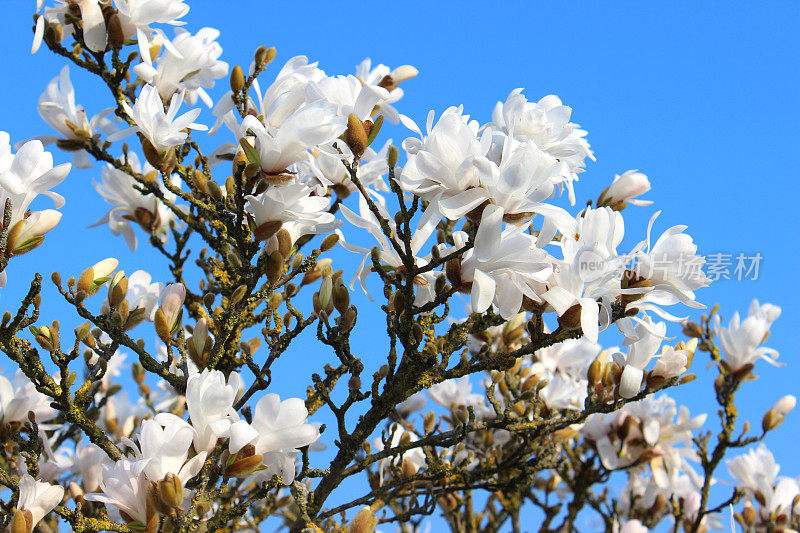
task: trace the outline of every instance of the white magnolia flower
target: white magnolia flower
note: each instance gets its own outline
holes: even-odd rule
[[[660,487],[667,487],[681,471],[691,476],[696,475],[686,461],[697,461],[697,454],[692,445],[692,433],[703,425],[706,414],[691,418],[687,408],[683,406],[678,409],[673,399],[664,395],[657,397],[649,396],[639,401],[628,404],[619,411],[605,415],[590,415],[580,432],[594,442],[603,465],[610,469],[624,468],[634,464],[645,454],[653,459],[637,467],[644,468],[649,467],[655,483]]]
[[[200,109],[192,109],[178,118],[177,114],[184,98],[184,92],[172,94],[168,111],[165,114],[162,99],[157,89],[151,85],[144,85],[132,109],[127,102],[121,102],[125,111],[134,121],[136,125],[109,136],[108,140],[113,142],[139,131],[152,145],[159,153],[163,153],[171,147],[182,145],[186,140],[188,135],[184,129],[207,130],[205,125],[192,123],[200,113]]]
[[[31,523],[33,528],[49,513],[60,503],[64,493],[63,487],[35,480],[28,474],[26,473],[19,477],[19,496],[17,506],[20,510],[30,512]]]
[[[403,467],[408,468],[415,472],[423,468],[426,464],[424,452],[419,447],[408,450],[397,456],[384,458],[379,461],[378,471],[379,475],[379,483],[383,484],[386,472],[390,467],[395,466],[402,469]],[[404,438],[408,438],[409,442],[415,442],[420,439],[415,433],[411,432],[405,431],[403,427],[397,424],[393,424],[387,429],[390,433],[388,440],[388,448],[394,448],[399,446]],[[382,452],[386,447],[383,438],[379,437],[373,440],[372,447],[375,452]]]
[[[477,408],[483,405],[485,397],[481,394],[472,393],[472,385],[468,376],[463,376],[456,379],[450,379],[434,385],[428,389],[428,396],[436,403],[448,409],[453,409],[460,406],[472,406]]]
[[[52,400],[37,390],[35,386],[23,372],[18,369],[11,381],[0,374],[0,419],[5,425],[14,422],[26,422],[28,418],[28,413],[33,412],[37,423],[45,422],[54,418],[58,414],[50,405]]]
[[[156,236],[164,242],[168,237],[166,229],[174,218],[173,212],[153,195],[140,192],[141,185],[127,173],[119,170],[109,164],[102,169],[100,182],[94,181],[94,187],[98,192],[112,207],[105,215],[92,226],[108,223],[113,235],[123,235],[130,249],[135,250],[137,246],[137,239],[130,222],[135,222],[148,233]],[[155,170],[146,161],[142,167],[135,152],[128,152],[128,163],[135,173],[154,176]],[[176,195],[159,183],[158,185],[166,199],[171,202],[175,201]],[[173,182],[177,185],[179,181],[176,177]]]
[[[240,420],[233,406],[237,397],[244,391],[244,385],[238,373],[232,372],[226,380],[224,374],[217,370],[204,369],[201,373],[190,375],[187,382],[186,395],[186,403],[191,425],[195,431],[193,439],[195,450],[199,452],[204,451],[209,452],[213,450],[218,438],[230,436],[231,424]]]
[[[452,280],[460,289],[469,290],[471,297],[471,311],[483,314],[493,303],[503,318],[509,319],[519,312],[525,296],[535,301],[541,301],[534,288],[534,284],[547,282],[552,273],[552,264],[546,252],[536,246],[536,238],[525,232],[527,225],[519,227],[509,226],[503,231],[503,208],[491,205],[484,209],[474,242],[474,247],[466,252],[461,260],[458,280]],[[466,235],[458,231],[454,236],[456,250],[466,244]]]
[[[737,486],[750,491],[758,491],[765,495],[770,494],[777,479],[780,467],[776,462],[774,456],[762,442],[757,448],[751,450],[744,454],[726,461],[726,465],[729,473],[734,479]]]
[[[101,479],[99,485],[101,492],[85,494],[84,498],[89,501],[104,503],[109,511],[109,515],[114,519],[125,518],[126,522],[133,520],[146,524],[148,519],[147,489],[148,481],[145,476],[144,471],[149,461],[135,461],[123,458],[113,463],[103,464]]]
[[[41,141],[33,140],[25,142],[16,153],[12,153],[8,133],[0,131],[0,211],[7,200],[11,201],[12,208],[10,224],[8,245],[13,255],[21,255],[41,244],[45,234],[56,226],[60,220],[61,213],[53,209],[31,212],[28,207],[39,194],[44,194],[52,199],[57,210],[64,206],[64,197],[50,190],[63,181],[70,170],[71,165],[67,163],[53,167],[53,155],[45,151]],[[5,272],[0,274],[0,288],[5,284]]]
[[[75,93],[69,75],[69,69],[66,64],[61,71],[60,75],[50,81],[38,101],[38,111],[43,120],[60,134],[60,137],[54,136],[42,136],[37,138],[46,144],[55,143],[64,150],[73,152],[73,165],[77,168],[91,168],[92,160],[88,153],[79,147],[84,141],[100,133],[111,134],[116,132],[116,128],[106,116],[114,110],[110,107],[89,120],[83,107],[75,103]]]
[[[112,463],[105,451],[93,443],[81,442],[76,446],[75,459],[73,466],[73,472],[82,478],[82,485],[85,492],[94,492],[99,486],[102,473],[103,465]]]
[[[634,335],[628,338],[623,344],[628,345],[627,353],[623,354],[618,352],[613,355],[614,360],[622,369],[622,374],[620,379],[619,394],[624,398],[630,398],[639,394],[644,376],[644,370],[652,358],[656,357],[662,341],[666,333],[666,324],[662,322],[654,323],[650,317],[646,315],[635,324],[631,318],[624,318],[619,321],[621,330],[634,329]]]
[[[433,124],[434,114],[432,110],[428,115],[425,137],[422,135],[418,127],[410,121],[403,121],[421,138],[409,137],[403,141],[402,146],[407,153],[407,161],[398,177],[398,182],[403,189],[430,202],[434,205],[480,186],[480,174],[474,163],[477,157],[486,156],[491,144],[491,131],[479,136],[479,124],[463,113],[463,107],[450,107],[442,113],[435,125]],[[457,214],[455,206],[469,205],[454,199],[451,213]]]
[[[73,7],[78,9],[80,24],[84,42],[89,49],[94,52],[104,52],[107,44],[107,33],[105,19],[102,10],[101,0],[55,0],[56,6],[46,8],[42,14],[37,16],[33,43],[31,53],[36,53],[41,45],[46,22],[57,21],[64,27],[69,27],[74,35],[76,29],[72,23],[68,23],[65,15],[68,13],[73,14]],[[44,4],[44,0],[37,0],[37,11],[40,11]]]
[[[249,427],[242,421],[231,427],[231,453],[235,453],[246,444],[253,444],[256,454],[262,456],[262,463],[268,468],[259,474],[259,478],[269,478],[276,474],[281,476],[283,484],[289,486],[295,477],[295,460],[297,456],[297,449],[314,443],[320,436],[318,426],[307,422],[308,413],[304,401],[298,398],[290,398],[282,402],[277,394],[267,394],[258,401],[253,412],[253,419]]]
[[[216,41],[220,32],[213,28],[203,28],[194,35],[177,27],[174,36],[169,45],[163,47],[162,55],[158,58],[156,67],[153,66],[149,53],[141,53],[144,61],[132,69],[138,76],[149,84],[155,86],[164,100],[172,97],[175,92],[185,92],[187,102],[191,105],[195,104],[198,96],[210,107],[214,104],[204,89],[213,88],[216,80],[228,74],[228,64],[219,60],[223,50]],[[164,45],[168,42],[164,36]]]
[[[623,208],[628,203],[638,206],[645,206],[650,205],[654,202],[650,201],[636,199],[636,197],[648,192],[651,188],[649,181],[646,175],[635,170],[625,171],[622,175],[616,175],[612,184],[603,191],[600,196],[597,203],[598,207],[607,206],[613,206],[619,209]]]
[[[388,90],[388,97],[382,99],[374,112],[382,114],[393,124],[397,124],[400,119],[400,115],[391,105],[402,98],[404,91],[397,85],[414,77],[418,74],[417,69],[410,65],[403,65],[392,70],[385,65],[379,64],[372,68],[371,58],[366,58],[357,66],[356,77],[365,85],[378,86]]]
[[[153,24],[183,25],[185,23],[178,20],[189,12],[189,7],[184,0],[113,0],[119,16],[124,36],[127,40],[137,36],[142,57],[149,57],[149,52],[148,48],[149,38],[156,31],[165,42],[166,38],[161,31],[149,27]]]
[[[325,77],[325,73],[317,67],[317,63],[308,63],[307,56],[297,56],[288,60],[279,72],[275,80],[266,90],[262,96],[258,80],[255,80],[249,93],[248,108],[259,109],[261,114],[270,117],[269,126],[275,128],[279,127],[284,120],[306,102],[306,87],[309,82],[319,81]],[[215,133],[221,124],[225,123],[238,136],[238,124],[233,111],[234,107],[231,90],[223,95],[214,107],[212,113],[217,119],[209,133]],[[255,64],[250,67],[249,73],[254,72]]]
[[[139,420],[142,419],[151,412],[141,396],[135,403],[131,402],[127,392],[123,391],[108,398],[101,410],[100,425],[110,434],[122,436],[128,436],[132,434]]]
[[[744,320],[740,319],[738,312],[735,312],[729,323],[727,328],[721,326],[721,320],[718,314],[714,316],[714,328],[724,355],[725,362],[732,371],[736,371],[750,364],[754,364],[758,359],[762,359],[775,366],[780,366],[777,362],[778,352],[762,345],[769,331],[770,324],[780,313],[780,308],[766,304],[762,307],[756,303],[751,306],[749,314]],[[764,311],[765,306],[769,306],[769,312]]]
[[[351,179],[349,172],[343,162],[343,157],[320,149],[311,149],[307,160],[298,163],[299,179],[309,184],[316,182],[325,187],[332,187],[339,198],[344,198],[357,189]],[[376,153],[372,148],[367,147],[359,162],[357,169],[357,178],[365,188],[377,201],[381,201],[377,191],[384,192],[391,191],[382,177],[388,172],[387,153],[392,141],[389,139],[380,151]]]
[[[346,128],[346,117],[337,116],[336,106],[324,100],[319,100],[308,104],[300,106],[284,117],[280,107],[270,115],[266,116],[267,126],[251,114],[244,118],[238,134],[240,138],[249,130],[253,133],[256,161],[266,176],[278,176],[287,172],[290,166],[306,158],[306,150],[335,141]],[[281,104],[289,104],[285,99]],[[273,121],[279,118],[278,125]]]
[[[419,391],[409,397],[404,401],[397,405],[396,409],[404,418],[414,412],[421,410],[427,403],[427,399],[423,392]]]
[[[306,96],[309,102],[320,100],[326,101],[336,106],[336,114],[343,117],[347,117],[352,113],[363,121],[370,118],[374,109],[381,102],[389,98],[389,92],[385,89],[376,85],[363,84],[357,77],[351,75],[347,76],[327,76],[318,81],[310,81],[306,88]]]
[[[160,413],[152,420],[144,420],[141,425],[138,441],[139,447],[128,439],[123,437],[123,442],[132,449],[137,460],[147,462],[144,472],[149,480],[157,482],[165,478],[169,473],[178,477],[184,485],[200,471],[207,455],[207,451],[201,451],[189,459],[188,455],[195,436],[195,430],[186,421],[170,413]]]
[[[383,233],[378,219],[370,209],[364,197],[359,194],[359,206],[360,216],[342,204],[340,209],[345,219],[352,224],[369,232],[378,244],[380,262],[386,264],[402,276],[405,271],[405,266],[395,246],[404,246],[396,236],[393,244]],[[337,230],[341,245],[347,250],[355,253],[362,254],[363,258],[350,284],[351,289],[358,278],[365,294],[369,295],[366,286],[366,276],[373,271],[373,264],[371,259],[372,249],[359,246],[346,242],[342,233]],[[416,268],[425,267],[430,261],[430,256],[419,257],[419,253],[435,229],[438,219],[432,219],[429,223],[423,225],[415,231],[411,239],[410,247]],[[435,299],[435,273],[431,271],[416,275],[414,279],[414,285],[416,289],[414,304],[420,306]],[[392,234],[396,235],[396,222],[382,203],[376,203],[380,216],[385,219],[392,230]]]
[[[151,283],[151,275],[147,272],[143,270],[137,270],[128,277],[128,286],[126,298],[129,304],[129,308],[131,313],[138,309],[142,310],[144,314],[145,320],[153,321],[154,319],[158,301],[161,297],[164,287],[163,282],[155,282]]]
[[[498,102],[492,114],[492,126],[517,139],[532,141],[540,148],[559,160],[566,163],[573,172],[581,172],[586,156],[594,161],[594,156],[585,138],[586,132],[580,129],[578,125],[570,122],[572,109],[564,105],[556,95],[546,96],[537,102],[529,102],[520,89],[514,89],[503,104]]]
[[[294,241],[301,236],[309,234],[317,234],[331,231],[340,224],[336,220],[334,215],[328,212],[330,201],[329,197],[314,195],[314,190],[304,184],[296,182],[292,182],[284,184],[271,186],[264,192],[256,197],[251,195],[246,197],[248,210],[253,216],[257,228],[261,228],[266,224],[272,222],[281,222],[283,228],[287,230]],[[257,238],[259,230],[255,231]]]
[[[539,396],[548,408],[553,409],[578,410],[582,410],[587,394],[587,384],[586,380],[576,379],[564,373],[558,372],[548,381],[546,386],[539,391]]]
[[[681,225],[673,226],[664,232],[651,247],[650,242],[651,229],[660,211],[652,216],[648,226],[647,238],[636,246],[633,253],[637,261],[635,268],[636,276],[650,281],[652,290],[631,305],[644,310],[651,310],[663,318],[676,321],[680,319],[663,311],[660,307],[680,303],[698,309],[706,307],[696,301],[694,291],[711,283],[702,270],[705,258],[697,254],[697,246],[689,235],[682,232],[688,227]]]
[[[578,216],[572,233],[567,232],[559,242],[564,260],[556,263],[555,272],[548,285],[547,291],[542,294],[542,298],[555,309],[559,317],[565,317],[568,311],[580,308],[580,325],[585,335],[595,343],[599,330],[608,326],[611,318],[611,305],[620,294],[639,293],[650,289],[621,289],[621,280],[627,258],[618,254],[617,249],[624,235],[624,224],[621,214],[607,208],[588,209]]]

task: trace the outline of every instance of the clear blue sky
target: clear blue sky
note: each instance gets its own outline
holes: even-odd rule
[[[781,395],[798,392],[800,365],[794,340],[800,327],[797,199],[800,192],[800,82],[800,2],[669,2],[658,7],[642,2],[569,2],[558,5],[541,2],[343,2],[327,3],[194,0],[187,19],[190,32],[209,25],[220,29],[225,61],[247,65],[257,45],[277,46],[276,66],[295,54],[306,54],[330,74],[351,73],[364,56],[394,66],[406,63],[417,66],[421,75],[403,86],[407,92],[398,109],[422,123],[428,110],[461,104],[480,122],[488,120],[493,105],[518,86],[532,99],[555,93],[573,108],[573,119],[586,129],[598,162],[590,163],[576,190],[579,202],[595,198],[616,173],[638,168],[649,176],[654,188],[647,196],[655,206],[625,210],[627,243],[632,244],[644,237],[647,220],[655,209],[664,209],[656,230],[686,223],[703,253],[762,254],[761,275],[757,281],[721,281],[698,293],[706,304],[720,303],[727,320],[734,310],[745,312],[753,296],[783,306],[783,314],[774,327],[768,345],[779,350],[786,367],[778,369],[758,364],[759,381],[747,385],[740,396],[741,412],[758,427],[762,413]],[[90,185],[100,168],[73,172],[57,190],[67,198],[63,219],[41,248],[11,263],[0,307],[10,309],[24,291],[33,272],[75,274],[100,259],[114,254],[128,273],[142,267],[164,280],[168,273],[145,247],[131,255],[121,238],[112,238],[107,228],[85,229],[108,209]],[[48,80],[57,75],[63,62],[44,49],[30,57],[32,1],[16,1],[4,6],[4,27],[0,37],[0,71],[6,73],[0,85],[0,129],[10,132],[14,141],[52,132],[36,113],[36,101]],[[797,413],[768,442],[787,475],[800,475],[800,463],[793,440],[800,429]],[[280,367],[307,380],[308,366],[321,367],[332,355],[319,351],[305,352],[309,344],[293,349]],[[93,114],[109,104],[98,85],[73,68],[78,100]],[[675,396],[696,411],[704,408],[713,416],[710,381]],[[46,291],[43,317],[57,317],[71,324],[53,290]],[[354,346],[376,363],[381,353],[369,353],[371,328],[364,323]],[[299,379],[276,383],[276,393],[301,395],[304,386]],[[693,369],[703,376],[704,356],[699,353]],[[224,78],[212,93],[216,98],[228,88]],[[398,144],[405,131],[387,130]],[[352,257],[339,267],[355,268]],[[223,131],[218,140],[229,140]]]

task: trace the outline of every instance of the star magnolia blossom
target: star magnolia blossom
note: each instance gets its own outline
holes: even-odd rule
[[[78,147],[86,140],[101,132],[107,134],[116,133],[116,128],[106,116],[114,110],[110,107],[89,120],[83,107],[75,103],[75,93],[70,79],[68,66],[64,66],[59,76],[50,81],[38,101],[38,111],[43,120],[62,136],[42,136],[37,138],[46,144],[55,143],[62,149],[73,152],[73,165],[77,168],[92,168],[92,160],[87,152]]]
[[[478,406],[483,404],[484,395],[480,394],[472,393],[472,385],[468,376],[463,376],[456,379],[450,379],[434,385],[428,389],[428,396],[436,403],[448,409],[453,409],[459,406]]]
[[[71,12],[71,7],[78,7],[81,25],[80,29],[83,35],[83,39],[87,47],[93,52],[104,52],[107,44],[107,30],[100,0],[55,0],[56,6],[45,8],[44,12],[36,17],[36,25],[31,53],[36,53],[41,45],[46,23],[52,21],[58,21],[62,27],[70,27],[73,35],[76,29],[72,23],[67,23],[66,14]],[[45,0],[37,0],[37,12],[42,10]]]
[[[115,462],[104,464],[102,468],[102,474],[99,486],[101,492],[85,494],[84,499],[105,504],[109,509],[109,515],[116,520],[122,518],[127,522],[134,520],[146,524],[148,520],[147,488],[148,482],[144,474],[144,470],[148,465],[148,461],[134,461],[123,458]]]
[[[739,487],[743,488],[750,497],[754,496],[760,507],[757,517],[758,522],[766,524],[773,524],[776,516],[800,512],[800,484],[797,479],[777,475],[781,467],[776,463],[772,454],[762,442],[756,449],[752,449],[745,454],[726,461],[729,474],[733,477]]]
[[[546,96],[535,103],[529,102],[520,89],[514,89],[504,103],[498,102],[492,114],[492,127],[521,140],[531,141],[558,160],[566,163],[573,172],[581,172],[586,158],[595,159],[585,138],[586,133],[576,124],[569,122],[572,110],[563,104],[557,96],[553,95]]]
[[[311,149],[307,160],[298,163],[299,179],[310,185],[316,181],[324,187],[332,187],[339,198],[345,198],[357,190],[344,163],[342,157],[319,149]],[[389,188],[383,178],[389,169],[386,160],[388,149],[391,144],[391,138],[378,153],[368,147],[362,156],[357,169],[357,177],[361,184],[376,201],[381,201],[378,191],[383,192],[389,192]]]
[[[301,236],[309,234],[317,234],[331,231],[340,224],[331,213],[327,211],[331,201],[328,197],[313,195],[313,191],[309,186],[296,182],[270,186],[266,191],[257,197],[253,196],[246,196],[248,210],[253,216],[257,229],[271,222],[281,222],[283,228],[287,230],[294,241]]]
[[[359,195],[359,204],[360,216],[342,204],[340,209],[345,219],[352,224],[369,232],[378,243],[379,260],[402,274],[405,268],[402,259],[395,249],[395,245],[403,247],[402,243],[396,239],[394,245],[384,235],[377,217],[372,212],[363,196]],[[365,294],[369,295],[366,286],[366,278],[373,269],[371,258],[372,250],[346,242],[342,233],[337,230],[342,246],[347,250],[364,256],[350,284],[351,289],[358,278]],[[431,301],[435,298],[435,275],[431,270],[416,276],[414,280],[416,291],[414,304],[420,306]],[[420,257],[419,253],[435,229],[437,220],[431,223],[417,229],[411,239],[411,252],[414,257],[414,262],[417,267],[422,267],[428,264],[431,256]],[[396,235],[396,224],[384,205],[377,202],[376,206],[382,218],[386,220],[394,235]]]
[[[155,86],[164,101],[177,92],[185,93],[187,102],[191,105],[195,104],[198,97],[211,108],[214,103],[204,89],[213,88],[216,80],[225,77],[228,72],[228,64],[218,59],[222,53],[222,48],[216,41],[220,32],[213,28],[203,28],[194,35],[182,29],[176,28],[174,37],[168,46],[164,46],[162,54],[157,61],[157,67],[153,66],[149,53],[141,53],[144,61],[132,69],[140,78],[149,84]],[[164,37],[164,44],[168,42]]]
[[[306,87],[309,82],[318,81],[325,77],[325,73],[317,67],[317,62],[309,63],[307,56],[295,56],[287,61],[278,74],[274,82],[267,88],[262,96],[258,79],[253,82],[252,90],[248,94],[249,101],[248,106],[254,109],[260,109],[260,113],[265,116],[270,116],[269,127],[279,127],[283,120],[290,115],[306,102]],[[233,93],[229,91],[217,102],[212,111],[217,120],[209,133],[215,133],[221,124],[225,123],[233,132],[238,134],[238,125],[233,111],[234,105],[232,98]],[[249,74],[254,73],[255,63],[250,65]]]
[[[398,175],[398,182],[404,190],[422,198],[436,205],[443,201],[453,203],[452,208],[444,210],[456,216],[466,206],[472,205],[469,201],[461,202],[459,194],[480,186],[480,175],[474,163],[477,158],[486,155],[491,145],[491,131],[478,136],[479,123],[463,113],[463,107],[450,107],[442,113],[435,125],[433,110],[428,114],[425,137],[416,125],[407,121],[407,125],[421,138],[410,137],[404,140],[402,145],[407,154],[407,161]]]
[[[130,222],[135,222],[147,232],[165,242],[168,236],[166,229],[174,217],[173,212],[153,195],[140,192],[136,187],[142,187],[134,178],[109,164],[102,169],[100,182],[94,181],[94,186],[97,191],[112,207],[94,226],[108,223],[113,236],[123,235],[130,249],[135,250],[137,246],[137,239]],[[128,163],[134,172],[146,176],[155,176],[156,170],[148,163],[140,164],[138,157],[134,152],[128,152]],[[158,185],[165,199],[171,202],[175,201],[176,195],[159,183]],[[173,183],[177,186],[180,181],[173,177]]]
[[[384,114],[385,118],[394,124],[399,123],[400,115],[391,105],[402,98],[404,91],[397,85],[414,77],[418,74],[417,69],[409,65],[404,65],[391,70],[385,65],[379,64],[372,68],[371,58],[366,58],[357,66],[356,77],[365,85],[372,85],[381,87],[388,90],[388,97],[382,99],[374,113]]]
[[[704,425],[706,414],[691,418],[685,405],[677,408],[674,400],[663,395],[656,398],[650,397],[626,405],[620,411],[603,415],[594,414],[589,417],[581,430],[583,434],[593,441],[604,467],[611,469],[624,468],[634,464],[645,454],[658,459],[645,464],[649,466],[655,482],[661,487],[669,486],[670,478],[681,472],[696,475],[686,461],[697,461],[697,453],[692,446],[692,432]]]
[[[639,200],[635,198],[647,192],[651,189],[650,183],[646,175],[635,170],[625,171],[622,175],[616,175],[612,184],[603,191],[600,196],[597,203],[598,206],[614,206],[618,208],[623,208],[628,203],[639,206],[644,206],[651,205],[653,201]]]
[[[136,125],[109,136],[108,140],[113,142],[139,131],[152,145],[158,153],[163,153],[172,146],[180,146],[185,142],[188,136],[184,129],[207,130],[206,126],[192,122],[200,113],[200,109],[192,109],[178,118],[177,114],[184,98],[184,93],[177,93],[172,95],[168,111],[165,114],[162,99],[156,88],[151,85],[144,85],[132,109],[127,102],[121,102],[125,112],[132,118]]]
[[[646,239],[637,245],[632,253],[636,259],[635,273],[637,277],[649,280],[652,290],[631,305],[645,311],[650,310],[668,320],[678,321],[682,320],[663,311],[660,307],[680,303],[700,310],[705,306],[696,301],[694,291],[711,283],[702,270],[705,260],[703,256],[697,255],[697,246],[688,234],[683,233],[687,227],[682,225],[673,226],[664,232],[651,247],[650,242],[651,229],[660,211],[652,216],[648,226]]]
[[[11,151],[8,133],[0,131],[0,206],[5,205],[6,200],[10,200],[12,205],[9,235],[9,247],[12,251],[12,255],[20,255],[38,246],[43,240],[43,235],[55,227],[61,219],[61,213],[52,209],[29,212],[29,206],[40,193],[52,198],[56,210],[64,206],[64,197],[50,190],[63,181],[71,169],[71,165],[67,163],[53,167],[53,155],[45,151],[41,140],[32,140],[24,143],[15,154]],[[5,271],[0,276],[0,288],[5,284]]]
[[[111,463],[107,453],[93,443],[86,443],[82,442],[76,446],[75,461],[72,468],[76,475],[80,476],[82,480],[81,484],[85,492],[89,493],[95,491],[99,486],[104,465]]]
[[[235,453],[246,444],[253,444],[256,454],[262,456],[262,462],[267,468],[259,474],[259,478],[268,479],[277,474],[281,476],[284,485],[290,485],[295,476],[295,460],[298,448],[311,445],[318,439],[320,434],[317,425],[307,423],[308,413],[304,401],[298,398],[292,398],[281,401],[277,394],[267,394],[258,401],[253,412],[253,420],[248,426],[242,421],[231,428],[230,452]]]
[[[527,226],[518,227],[510,226],[502,230],[503,209],[496,206],[489,206],[484,209],[475,239],[474,248],[466,252],[461,260],[458,278],[452,280],[458,288],[469,288],[472,312],[484,313],[493,303],[503,318],[509,319],[520,311],[524,296],[536,301],[541,301],[533,288],[534,282],[545,283],[552,273],[552,267],[546,252],[535,246],[536,238],[525,232]],[[455,249],[463,247],[466,242],[466,235],[460,232],[454,234]]]
[[[306,97],[310,101],[324,100],[336,106],[338,116],[346,117],[353,113],[362,121],[370,118],[374,109],[383,101],[389,98],[389,92],[384,88],[373,85],[365,85],[356,76],[350,75],[348,76],[328,76],[316,82],[309,82],[306,88]]]
[[[144,473],[150,481],[159,481],[169,474],[174,474],[184,484],[198,473],[202,467],[207,455],[207,451],[201,451],[189,459],[188,454],[194,438],[195,432],[191,425],[178,417],[169,413],[160,413],[152,420],[144,420],[140,426],[139,447],[127,438],[122,439],[127,446],[133,450],[137,460],[146,462]]]
[[[148,272],[141,270],[137,270],[128,277],[128,286],[126,296],[126,300],[129,305],[129,309],[131,313],[138,309],[142,310],[145,320],[153,322],[157,307],[157,303],[161,296],[164,289],[164,284],[160,282],[151,283],[151,276]]]
[[[24,422],[28,420],[28,413],[33,412],[37,423],[49,421],[58,414],[50,405],[51,401],[48,397],[36,390],[35,386],[21,370],[17,370],[11,381],[0,374],[0,419],[5,424],[16,422]]]
[[[628,339],[636,339],[629,342],[627,353],[623,354],[618,352],[614,354],[614,360],[622,370],[622,374],[620,378],[619,393],[623,398],[630,398],[639,394],[644,376],[644,370],[650,361],[656,356],[662,340],[666,333],[666,324],[661,321],[657,324],[653,323],[649,316],[645,316],[644,320],[634,325],[631,318],[622,318],[620,322],[627,321],[628,325],[624,324],[620,325],[620,329],[633,328],[635,334]]]
[[[780,313],[780,308],[767,304],[769,311],[764,311],[755,300],[750,309],[748,315],[744,320],[740,319],[738,312],[735,312],[729,323],[727,328],[721,326],[721,318],[716,314],[714,318],[714,328],[724,355],[724,361],[732,371],[736,371],[754,363],[760,358],[775,366],[781,366],[775,361],[779,353],[775,350],[762,345],[769,331],[770,324]]]
[[[19,496],[17,505],[18,509],[29,512],[30,513],[32,528],[36,526],[39,522],[59,504],[64,495],[64,491],[63,487],[35,480],[31,476],[26,473],[21,476],[19,480]]]
[[[190,375],[187,382],[186,393],[186,403],[191,425],[195,432],[193,439],[195,450],[199,452],[205,451],[209,452],[213,450],[218,438],[230,436],[231,425],[239,420],[233,405],[236,399],[244,391],[244,385],[238,373],[232,372],[226,380],[224,374],[217,370],[204,369],[201,373]]]
[[[141,57],[146,58],[150,57],[149,46],[149,37],[156,32],[163,41],[167,43],[167,38],[160,29],[151,28],[152,24],[184,25],[184,22],[178,20],[189,12],[189,6],[182,0],[114,0],[119,17],[124,37],[128,39],[136,37],[139,45]]]
[[[291,165],[305,159],[307,150],[334,141],[346,129],[346,119],[336,115],[336,105],[320,100],[298,108],[282,120],[278,126],[271,125],[273,116],[267,116],[267,126],[251,114],[244,118],[240,130],[240,138],[249,130],[254,134],[255,161],[267,176],[277,176],[286,172]]]

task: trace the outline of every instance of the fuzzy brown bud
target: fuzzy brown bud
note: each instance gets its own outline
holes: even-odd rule
[[[344,133],[344,140],[353,153],[357,157],[361,157],[369,143],[368,142],[368,137],[363,123],[354,113],[350,113],[348,117],[348,126]]]
[[[245,77],[242,69],[240,65],[235,65],[231,71],[230,78],[230,85],[233,92],[236,93],[242,91],[245,85]]]

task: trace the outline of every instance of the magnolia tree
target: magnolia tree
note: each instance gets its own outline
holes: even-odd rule
[[[43,278],[36,273],[22,302],[1,317],[0,348],[18,369],[0,380],[0,527],[14,533],[37,531],[258,531],[268,526],[293,531],[415,531],[427,518],[454,531],[570,531],[587,522],[598,530],[634,533],[655,529],[692,532],[734,527],[750,532],[800,530],[800,487],[796,478],[784,477],[762,441],[795,406],[795,397],[778,398],[756,429],[738,418],[734,400],[761,363],[776,364],[777,352],[762,345],[781,309],[754,301],[743,319],[736,312],[726,326],[716,306],[696,321],[678,317],[703,308],[694,292],[709,284],[697,247],[682,225],[655,232],[657,212],[633,249],[622,251],[623,209],[651,188],[646,175],[632,170],[615,177],[596,201],[576,209],[574,184],[593,152],[567,106],[553,95],[534,101],[515,89],[482,125],[456,106],[428,116],[424,129],[394,108],[417,69],[362,62],[354,74],[330,76],[302,55],[274,68],[275,48],[259,47],[248,69],[222,63],[217,29],[181,29],[189,5],[178,0],[38,0],[33,51],[43,45],[68,63],[40,95],[38,113],[57,134],[16,143],[0,132],[0,184],[3,204],[0,271],[23,253],[46,254],[45,236],[60,220],[64,198],[54,191],[71,169],[70,163],[55,165],[45,143],[72,154],[72,166],[92,169],[98,194],[112,207],[99,223],[134,249],[143,241],[163,257],[172,278],[156,281],[144,270],[126,274],[112,257],[68,277],[53,272],[51,280],[81,325],[70,333],[40,313]],[[311,342],[330,361],[311,378],[303,398],[281,398],[271,390],[274,363],[288,356],[303,332],[304,350]],[[693,381],[688,371],[697,355],[713,379],[716,416],[693,416],[663,391]],[[76,100],[69,68],[86,70],[109,90],[109,108],[90,119]],[[377,335],[358,326],[363,313],[379,313],[386,351],[366,358],[351,348],[352,335]],[[407,132],[400,147],[377,140],[385,120]],[[350,303],[350,290],[369,290],[374,308],[358,309]],[[337,245],[354,254],[353,264],[333,265],[330,250]],[[55,209],[29,210],[39,194],[49,196]],[[599,337],[608,329],[622,344],[603,349]],[[214,100],[208,92],[222,79],[231,90]],[[203,105],[213,108],[214,123],[197,123]],[[205,148],[224,125],[229,141]],[[142,339],[154,331],[160,342],[151,349]],[[12,283],[29,283],[11,266]]]

